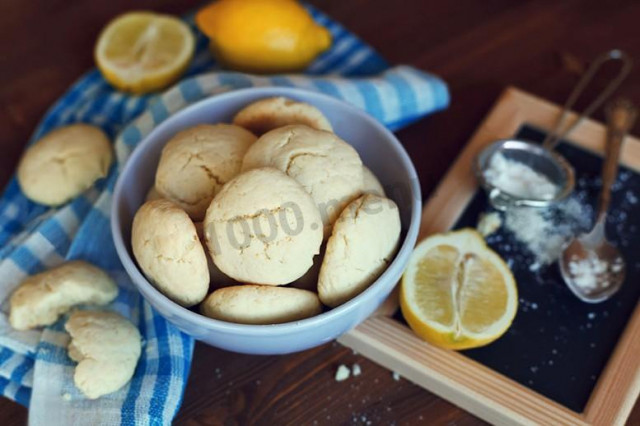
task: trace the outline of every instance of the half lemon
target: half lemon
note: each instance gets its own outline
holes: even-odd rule
[[[139,94],[151,92],[165,87],[176,80],[186,69],[193,55],[195,44],[195,39],[189,27],[183,22],[175,17],[149,12],[132,12],[120,16],[111,21],[103,30],[99,37],[95,50],[95,59],[98,67],[107,81],[120,90]]]
[[[483,346],[495,340],[505,333],[514,319],[518,305],[516,282],[509,268],[500,256],[488,247],[480,234],[471,228],[431,236],[419,243],[412,254],[402,280],[400,295],[400,305],[405,319],[416,334],[427,341],[441,347],[458,350]]]

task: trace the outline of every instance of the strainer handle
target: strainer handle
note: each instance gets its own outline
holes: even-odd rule
[[[543,147],[551,150],[586,118],[588,117],[608,99],[628,75],[632,67],[632,60],[626,53],[618,49],[613,49],[598,56],[589,67],[571,93],[564,106],[563,110],[555,124],[553,131],[548,133],[543,143]],[[575,103],[586,87],[600,68],[609,61],[621,61],[621,67],[618,73],[597,97],[565,130],[561,131],[565,124]]]

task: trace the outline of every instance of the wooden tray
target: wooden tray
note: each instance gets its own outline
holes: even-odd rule
[[[460,353],[443,349],[430,345],[416,337],[406,325],[392,316],[397,310],[397,299],[394,295],[371,318],[339,339],[341,343],[423,387],[493,424],[594,425],[622,425],[628,416],[640,392],[640,307],[636,305],[623,332],[597,381],[582,413],[574,411]],[[474,176],[472,164],[477,153],[492,141],[513,136],[524,123],[543,129],[551,128],[560,111],[559,107],[514,88],[507,88],[423,208],[421,237],[451,229],[477,192],[478,185]],[[571,143],[599,155],[603,153],[606,130],[603,125],[593,121],[586,121],[573,132]],[[622,150],[621,163],[635,171],[640,171],[640,140],[629,138]]]

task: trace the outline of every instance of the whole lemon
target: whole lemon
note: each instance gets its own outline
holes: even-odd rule
[[[315,23],[307,11],[296,0],[218,0],[197,13],[196,22],[198,26],[210,39],[210,45],[213,53],[222,64],[230,68],[242,71],[265,73],[300,71],[307,67],[312,60],[331,45],[331,35],[327,29]]]

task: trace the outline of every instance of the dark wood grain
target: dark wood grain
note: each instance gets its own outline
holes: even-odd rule
[[[410,64],[440,74],[449,83],[453,103],[447,111],[426,119],[398,133],[417,167],[425,196],[432,190],[504,87],[511,84],[561,104],[585,62],[603,50],[619,46],[640,60],[640,3],[632,1],[564,1],[460,0],[456,1],[320,0],[312,2],[347,26],[380,51],[390,62]],[[175,424],[190,425],[386,424],[479,425],[482,421],[403,379],[395,381],[390,373],[335,343],[297,354],[277,357],[259,357],[233,354],[198,344],[183,405]],[[50,0],[0,1],[0,6],[0,125],[4,133],[0,141],[0,184],[4,184],[12,173],[26,140],[49,105],[79,76],[93,65],[91,48],[101,27],[112,17],[133,7],[126,1]],[[134,8],[181,13],[198,5],[197,1],[138,0]],[[5,399],[0,399],[0,424],[8,426],[26,424],[26,409]],[[342,363],[349,365],[357,362],[364,370],[361,376],[339,383],[334,381],[335,368]],[[640,104],[640,73],[633,73],[621,91]],[[640,404],[636,404],[628,425],[640,424]]]

